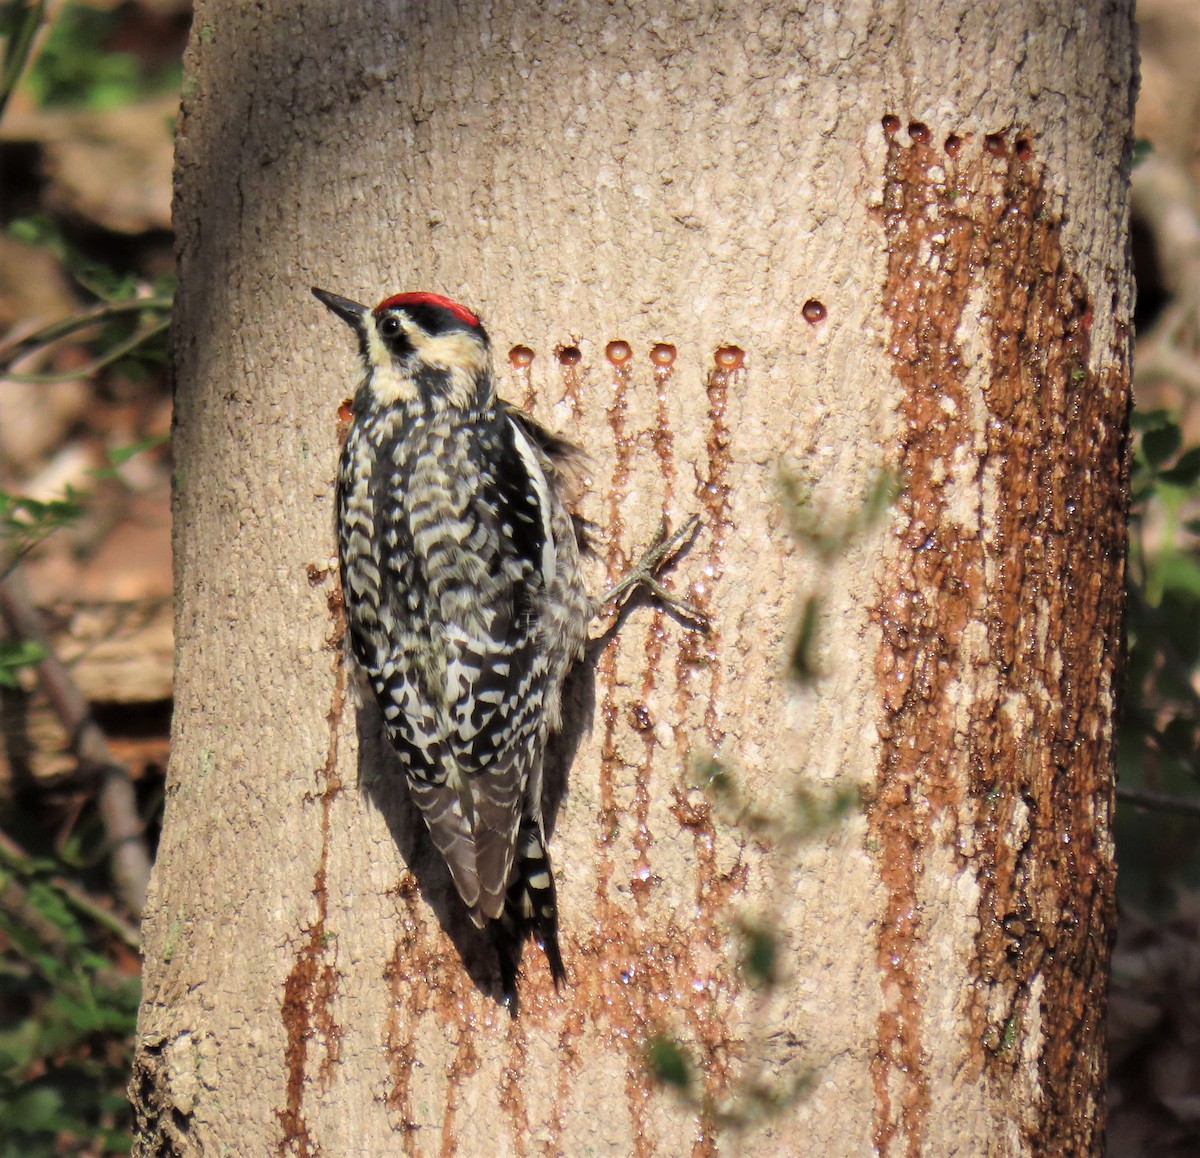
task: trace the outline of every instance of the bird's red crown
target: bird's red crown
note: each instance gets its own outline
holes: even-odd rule
[[[439,307],[449,311],[470,327],[478,327],[481,321],[474,313],[464,306],[442,295],[429,292],[409,292],[396,294],[382,300],[374,309],[373,313],[377,315],[384,310],[397,307],[402,308],[417,305],[429,305]]]

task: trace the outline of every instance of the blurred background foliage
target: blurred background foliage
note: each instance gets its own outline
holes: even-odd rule
[[[82,107],[101,111],[136,102],[154,93],[169,92],[178,93],[182,74],[181,59],[173,54],[165,58],[160,52],[151,55],[121,49],[123,42],[136,46],[140,38],[129,38],[132,5],[70,3],[59,7],[22,81],[32,103],[39,108]],[[15,4],[14,8],[35,6]]]
[[[152,856],[166,760],[171,697],[170,396],[164,365],[172,283],[170,208],[171,136],[190,10],[187,0],[16,2],[0,2],[0,585],[9,585],[20,558],[23,591],[5,596],[0,670],[0,1156],[125,1154],[130,1146],[126,1087],[138,994],[137,919],[144,887],[120,866],[119,847],[135,840]],[[1119,762],[1120,935],[1114,961],[1110,1154],[1200,1154],[1200,1059],[1194,1027],[1200,1023],[1200,505],[1200,73],[1200,7],[1191,0],[1144,0],[1139,7],[1142,59],[1133,239],[1138,288],[1127,660]],[[769,988],[779,967],[767,915],[734,929],[749,981]],[[687,1097],[697,1062],[666,1037],[647,1042],[647,1065]],[[86,748],[46,664],[54,657],[103,733],[103,749]],[[817,839],[853,801],[806,804],[803,839]],[[736,800],[736,768],[705,772],[722,808]],[[763,1092],[761,1109],[801,1094],[808,1075],[798,1075],[795,1090]],[[113,785],[125,784],[124,829],[110,816]],[[43,625],[41,635],[19,626],[25,597]],[[801,629],[797,657],[809,651]]]
[[[138,918],[154,843],[166,761],[171,692],[170,455],[166,343],[173,283],[170,220],[172,132],[191,6],[187,2],[16,2],[0,3],[0,613],[0,1134],[0,1158],[128,1153],[131,1121],[126,1094],[139,993]]]

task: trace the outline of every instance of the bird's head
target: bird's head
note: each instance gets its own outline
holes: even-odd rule
[[[436,408],[448,406],[465,409],[489,404],[493,399],[490,341],[476,313],[442,295],[426,292],[409,292],[389,296],[372,309],[344,297],[314,287],[312,292],[324,305],[354,328],[367,375],[364,383],[379,406],[419,403]]]

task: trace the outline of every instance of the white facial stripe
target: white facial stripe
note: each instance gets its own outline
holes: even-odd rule
[[[467,331],[455,330],[431,336],[407,317],[402,315],[401,320],[410,343],[424,361],[432,365],[452,370],[463,368],[474,374],[483,373],[488,367],[488,355],[484,345],[477,336]]]
[[[416,385],[407,374],[398,373],[393,365],[390,351],[380,336],[373,319],[368,319],[365,328],[368,350],[368,363],[374,367],[374,372],[370,379],[371,388],[379,404],[385,407],[415,401],[417,397]]]

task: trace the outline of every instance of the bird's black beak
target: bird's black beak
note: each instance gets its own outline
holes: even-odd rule
[[[312,292],[316,298],[330,310],[349,324],[357,332],[361,332],[366,319],[370,313],[370,308],[338,295],[312,286]]]

